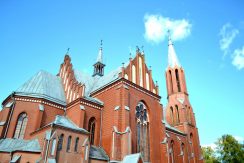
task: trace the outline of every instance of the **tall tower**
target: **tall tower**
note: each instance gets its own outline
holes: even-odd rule
[[[190,103],[186,85],[185,75],[184,70],[180,63],[175,51],[174,46],[169,35],[168,44],[168,65],[166,69],[166,75],[167,93],[168,103],[166,109],[166,120],[170,125],[187,134],[188,150],[188,158],[191,163],[202,162],[202,158],[199,139],[197,126],[196,125],[195,116],[192,107]]]
[[[94,69],[93,76],[99,75],[97,76],[103,76],[104,74],[104,70],[105,64],[103,64],[103,52],[102,43],[102,39],[101,42],[100,47],[96,62],[93,66],[94,66]]]

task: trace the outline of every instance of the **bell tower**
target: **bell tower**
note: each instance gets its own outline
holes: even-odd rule
[[[166,77],[167,91],[167,95],[168,103],[166,107],[166,120],[170,125],[187,134],[188,146],[189,152],[188,154],[190,162],[193,163],[200,161],[202,158],[200,147],[200,143],[198,134],[198,130],[196,125],[195,116],[193,109],[190,103],[187,89],[184,70],[180,63],[175,51],[173,43],[169,35],[168,42],[168,65],[165,73]]]
[[[93,66],[94,66],[94,69],[93,76],[99,75],[97,76],[103,76],[104,74],[104,70],[105,64],[103,64],[103,52],[102,43],[102,39],[101,42],[100,47],[96,62]]]

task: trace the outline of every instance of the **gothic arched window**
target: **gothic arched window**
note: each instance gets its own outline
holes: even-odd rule
[[[74,151],[77,152],[78,150],[79,138],[80,137],[77,137],[75,142],[75,146]]]
[[[172,123],[173,126],[175,122],[174,123],[174,118],[173,107],[170,107],[170,116]]]
[[[70,136],[69,135],[67,143],[67,147],[66,151],[69,152],[70,152],[71,143],[72,137]]]
[[[172,140],[170,144],[170,153],[171,163],[174,163],[174,141]]]
[[[177,84],[178,92],[181,92],[180,82],[179,77],[178,69],[175,70],[176,80]]]
[[[61,134],[58,141],[58,145],[57,150],[60,151],[62,150],[63,140],[64,134]]]
[[[95,131],[95,118],[93,117],[91,118],[90,118],[88,126],[88,130],[90,133],[90,144],[93,145],[94,145]]]
[[[180,123],[179,110],[177,105],[175,105],[176,109],[177,122],[178,123]]]
[[[171,70],[169,70],[170,81],[170,85],[169,86],[172,93],[173,93],[173,86],[172,77]]]
[[[150,162],[150,157],[149,140],[149,124],[148,111],[145,105],[141,102],[139,102],[139,103],[136,107],[136,113],[137,131],[137,152],[141,152],[142,157],[144,162]]]
[[[14,138],[18,139],[22,139],[24,138],[25,130],[27,125],[28,117],[27,119],[27,114],[25,113],[21,113],[18,117],[18,118],[17,124],[15,130]]]

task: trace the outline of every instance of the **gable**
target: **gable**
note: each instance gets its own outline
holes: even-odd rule
[[[130,59],[129,63],[123,68],[122,75],[124,78],[146,89],[149,91],[153,92],[153,93],[158,95],[158,86],[156,85],[155,84],[152,78],[152,70],[148,69],[148,68],[145,62],[145,55],[142,55],[140,51],[138,50],[136,54],[136,57],[132,59]]]

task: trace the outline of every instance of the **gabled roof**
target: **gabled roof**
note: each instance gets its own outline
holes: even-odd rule
[[[90,147],[89,158],[99,160],[103,160],[108,161],[109,159],[108,155],[106,153],[102,147],[99,147],[91,145]]]
[[[88,131],[84,129],[79,127],[73,122],[68,118],[64,116],[58,115],[56,115],[55,120],[50,124],[53,124],[67,128],[74,130],[80,131],[87,134],[89,133]]]
[[[66,101],[64,92],[60,77],[53,75],[45,71],[42,70],[37,73],[30,79],[26,82],[20,87],[16,90],[16,95],[26,96],[33,97],[43,98],[57,103],[63,105],[67,104],[66,103],[65,101]]]
[[[0,152],[11,152],[18,151],[35,152],[41,152],[41,149],[39,143],[37,139],[32,140],[16,139],[7,138],[5,139],[0,139]]]
[[[84,84],[85,84],[85,96],[89,97],[91,93],[100,89],[116,80],[120,78],[119,75],[121,73],[122,69],[120,67],[113,71],[112,71],[106,75],[99,77],[101,76],[95,76],[93,77],[81,71],[75,70],[74,72],[76,80]]]

